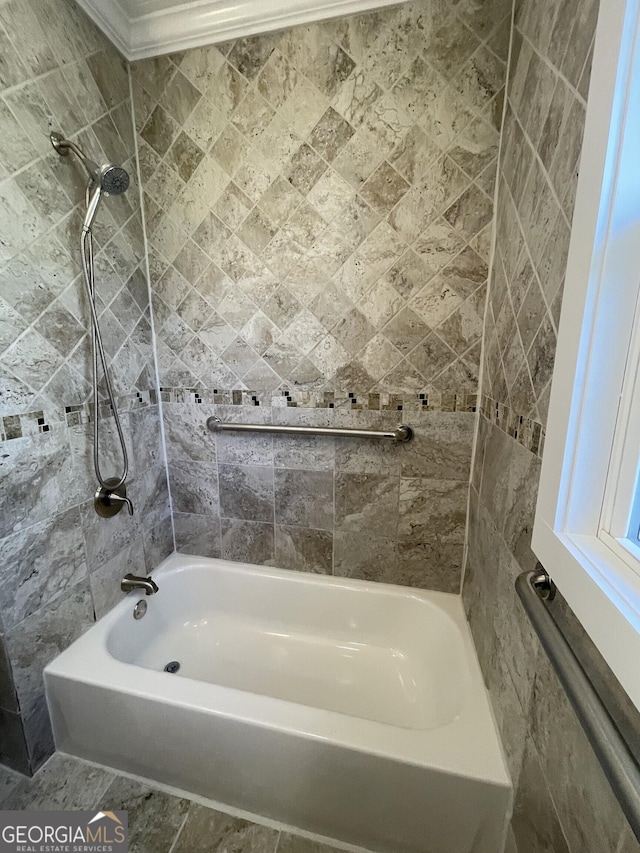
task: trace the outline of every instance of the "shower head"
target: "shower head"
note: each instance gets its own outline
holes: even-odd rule
[[[98,171],[96,176],[92,175],[93,179],[99,184],[102,191],[108,195],[119,195],[125,192],[129,185],[130,180],[129,175],[125,169],[119,166],[112,164],[104,164]]]
[[[109,196],[123,194],[127,189],[131,180],[125,168],[109,163],[99,166],[85,154],[81,148],[75,143],[56,132],[51,132],[50,137],[52,145],[61,156],[68,156],[69,152],[73,152],[79,159],[86,171],[90,179],[87,191],[87,208],[82,231],[88,232],[91,228],[96,215],[103,194]]]
[[[129,175],[125,169],[119,166],[109,163],[98,166],[93,160],[89,158],[77,144],[65,138],[57,132],[51,132],[50,137],[53,147],[62,156],[68,156],[70,150],[78,157],[90,178],[99,189],[107,195],[120,195],[127,190],[130,180]]]

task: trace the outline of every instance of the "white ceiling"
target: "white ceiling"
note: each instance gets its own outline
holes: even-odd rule
[[[76,0],[129,61],[227,40],[313,22],[343,15],[354,14],[385,6],[398,5],[405,0],[188,0],[184,2],[177,0]]]

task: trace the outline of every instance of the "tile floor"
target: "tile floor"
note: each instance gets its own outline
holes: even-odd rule
[[[129,853],[337,853],[335,848],[265,826],[252,823],[204,806],[188,799],[179,798],[131,779],[60,754],[54,754],[33,778],[29,779],[0,766],[0,810],[88,810],[96,808],[128,811]]]

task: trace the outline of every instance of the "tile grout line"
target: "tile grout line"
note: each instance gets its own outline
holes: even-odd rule
[[[14,171],[9,173],[0,180],[0,186],[9,182],[27,172],[40,162],[45,161],[49,153],[45,154],[38,154],[35,148],[37,156],[25,164]],[[73,133],[69,138],[74,139],[83,134],[88,133],[93,129],[94,125],[98,124],[124,105],[127,99],[126,98],[105,112],[95,120],[91,120],[88,124],[84,125]],[[30,139],[29,132],[18,118],[10,104],[5,102],[6,106],[15,122],[19,125],[21,131]],[[3,90],[0,96],[0,102],[2,102],[6,94],[7,90]],[[45,101],[46,106],[49,107],[48,103]],[[65,192],[64,187],[60,188]]]
[[[127,72],[129,87],[130,110],[134,143],[134,155],[136,164],[144,253],[143,263],[145,268],[147,284],[149,318],[151,333],[151,347],[153,362],[157,400],[160,434],[168,496],[169,514],[173,544],[173,551],[176,552],[176,543],[174,506],[170,479],[163,405],[160,381],[157,346],[158,339],[155,328],[155,321],[152,298],[152,290],[146,222],[139,154],[138,135],[136,131],[136,118],[131,68],[131,64],[127,62]]]
[[[553,183],[550,175],[541,158],[536,146],[534,146],[526,130],[522,124],[521,120],[513,104],[510,104],[512,114],[519,127],[522,134],[533,155],[531,167],[533,169],[533,161],[537,162],[551,193],[566,224],[571,230],[571,224]],[[555,154],[551,165],[552,166],[555,159]],[[536,208],[532,213],[535,213]]]
[[[516,0],[512,0],[510,14],[510,25],[509,46],[505,69],[504,100],[499,137],[495,183],[494,188],[491,247],[488,270],[483,322],[483,329],[479,362],[478,389],[478,402],[471,457],[464,543],[464,553],[460,584],[460,595],[463,594],[469,550],[471,492],[474,468],[478,451],[480,427],[480,412],[483,396],[486,351],[487,345],[487,319],[490,309],[490,299],[493,274],[496,261],[497,239],[497,221],[500,208],[499,202],[500,177],[502,161],[504,133],[506,119],[512,58],[515,27],[515,12]]]
[[[66,356],[63,356],[63,360],[52,375],[39,390],[24,380],[18,377],[36,398],[36,399],[42,395],[53,381],[61,369],[66,366],[70,370],[69,362],[74,353],[78,352],[83,344],[83,342],[88,336],[90,332],[77,318],[74,318],[83,329],[83,334],[81,338]],[[43,311],[31,322],[27,326],[3,352],[3,357],[18,343],[26,338],[35,331],[36,334],[41,335],[36,325],[51,309],[52,306],[60,301],[60,297],[75,283],[79,282],[79,276],[76,276],[64,289],[59,295],[53,297],[51,301]],[[140,310],[139,318],[131,332],[127,333],[126,329],[121,324],[117,317],[112,313],[113,318],[123,332],[124,340],[110,360],[111,365],[120,353],[131,340],[133,333],[137,327],[145,312],[144,310]],[[16,254],[2,269],[6,269],[23,254],[23,252],[35,245],[38,241],[50,235],[49,230],[27,246],[17,255]],[[134,212],[127,222],[114,234],[113,239],[119,236],[138,214]],[[123,282],[120,278],[121,286],[109,304],[110,306],[127,287],[127,282]],[[68,217],[75,212],[75,209],[67,214],[63,218]],[[51,230],[57,229],[60,223],[53,225]],[[86,404],[87,400],[85,399],[82,404]],[[109,245],[111,241],[105,245],[105,247]],[[73,256],[69,255],[72,261]],[[131,394],[136,393],[132,390]],[[66,306],[62,303],[66,310]]]
[[[490,38],[492,38],[495,33],[496,30],[497,32],[498,27],[501,26],[504,21],[504,18],[500,23],[492,32],[487,38],[487,42]],[[356,247],[353,252],[344,262],[345,263],[347,263],[351,257],[352,257],[357,253],[359,246],[356,246]],[[472,236],[468,242],[461,250],[462,251],[468,246],[466,245],[470,245],[470,242],[477,238],[478,234]],[[447,156],[447,151],[450,149],[448,148],[443,152],[444,151],[440,151],[440,152],[437,159],[441,158],[442,157]],[[453,355],[456,356],[455,361],[458,361],[459,359],[457,352],[453,351]],[[470,122],[471,124],[471,121],[475,120],[475,118],[482,118],[481,114],[479,114],[473,118],[472,119]],[[388,213],[387,216],[383,217],[381,220],[381,222],[385,222],[387,221]],[[481,112],[484,114],[487,111],[488,107],[487,105],[486,108],[485,106]],[[166,210],[161,206],[161,208],[165,214],[171,218]],[[459,135],[460,136],[464,133],[466,126],[459,132]],[[444,212],[444,209],[439,213],[436,212],[436,217],[440,216]],[[470,179],[469,180],[470,185],[475,185],[475,181]],[[468,177],[467,173],[464,172],[464,170],[461,170],[465,176],[465,177],[469,178]],[[410,249],[411,249],[412,243],[410,243],[406,246]],[[329,168],[333,169],[333,164],[328,164]],[[324,162],[328,162],[321,156],[320,159]],[[460,195],[462,195],[468,188],[468,187],[462,191]],[[230,64],[233,68],[234,67],[230,60],[227,60]],[[453,204],[454,204],[457,199],[457,198],[450,203]],[[492,99],[492,104],[497,96],[497,95]],[[257,206],[257,204],[254,204],[254,207],[251,209],[255,209]],[[250,86],[254,86],[253,85],[252,83],[248,81]],[[331,333],[331,329],[327,330],[330,335]],[[307,144],[303,139],[302,144]],[[233,176],[231,176],[230,180],[233,181]],[[446,322],[447,317],[442,321],[445,322]],[[200,93],[203,94],[199,88],[198,90]],[[455,139],[454,139],[451,144],[452,146],[454,141],[455,143]],[[259,256],[255,256],[259,259],[257,260],[260,260]],[[481,45],[478,48],[479,50],[482,45]],[[501,61],[502,64],[504,65],[505,64]],[[166,154],[164,158],[165,160],[166,158]],[[160,99],[161,101],[162,97],[162,95]],[[458,136],[454,138],[456,138],[457,140]],[[172,262],[168,262],[171,264],[172,264]],[[455,313],[455,311],[451,313]],[[156,101],[156,99],[153,100]],[[216,262],[214,261],[213,261],[214,263]],[[281,333],[284,334],[284,332]],[[197,86],[196,89],[198,88]],[[357,195],[357,190],[356,193]],[[187,238],[190,239],[192,238]]]
[[[525,352],[526,358],[532,347],[538,332],[545,319],[548,317],[551,323],[555,333],[557,336],[557,330],[549,304],[542,285],[537,267],[533,262],[533,258],[521,220],[519,211],[512,194],[511,190],[505,178],[504,184],[505,189],[508,194],[514,208],[513,213],[516,219],[522,243],[526,251],[533,275],[543,301],[547,317],[542,319],[541,323],[537,326],[531,343]],[[517,315],[512,306],[512,311],[517,321],[522,305],[521,305]],[[507,292],[509,297],[511,296],[509,287],[507,287]],[[554,193],[554,201],[558,201]],[[558,209],[562,214],[562,207]],[[570,224],[568,229],[572,230]]]
[[[506,292],[503,301],[501,312],[507,302],[515,323],[515,327],[511,339],[504,348],[504,352],[499,352],[507,390],[507,397],[511,401],[511,391],[515,385],[522,371],[522,366],[526,367],[527,374],[532,388],[535,392],[529,364],[528,355],[532,349],[538,332],[544,322],[544,317],[536,328],[529,346],[525,349],[518,319],[527,294],[529,290],[528,288],[519,310],[516,314],[513,304],[513,300],[503,263],[503,273],[504,277],[507,282]],[[508,351],[514,340],[518,340],[523,358],[519,363],[520,367],[513,379],[510,385],[506,382],[507,378],[504,363],[504,358]],[[528,247],[522,233],[521,238],[528,254]],[[544,300],[544,294],[542,294],[545,310],[550,312]],[[512,199],[512,197],[505,180],[505,188]],[[540,285],[536,275],[536,282],[540,289]],[[535,269],[532,263],[531,264],[535,277]],[[533,278],[530,285],[530,287],[533,283]],[[528,255],[530,263],[531,258]]]
[[[168,853],[173,853],[177,845],[181,835],[184,829],[189,817],[190,808],[187,808],[186,812],[179,828],[175,836],[169,849]]]
[[[527,42],[532,52],[536,54],[541,61],[553,72],[555,77],[561,80],[573,94],[575,98],[579,100],[582,105],[586,107],[586,102],[584,98],[577,89],[551,60],[539,50],[537,46],[532,42],[529,36],[519,26],[514,24],[514,25],[523,40]],[[581,75],[589,56],[589,52],[580,72]]]

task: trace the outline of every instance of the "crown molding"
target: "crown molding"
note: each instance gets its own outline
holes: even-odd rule
[[[347,15],[357,14],[388,6],[399,5],[406,0],[192,0],[188,2],[173,2],[169,0],[76,0],[79,4],[128,61],[132,61],[215,43]]]
[[[82,8],[125,58],[129,59],[129,17],[117,0],[77,0],[78,5]]]

